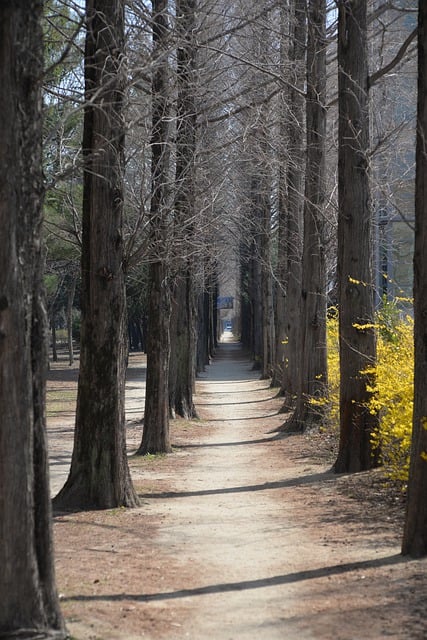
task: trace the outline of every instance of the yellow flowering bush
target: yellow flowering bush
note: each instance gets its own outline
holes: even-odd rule
[[[409,316],[402,320],[398,321],[391,332],[380,323],[378,331],[376,378],[375,386],[372,390],[374,394],[369,407],[371,411],[378,412],[380,419],[380,425],[378,433],[372,434],[373,444],[380,446],[381,458],[386,473],[391,479],[406,482],[408,477],[412,424],[413,402],[413,376],[414,362],[413,339],[413,319]]]
[[[324,397],[318,396],[310,398],[310,403],[313,408],[318,407],[325,427],[337,429],[339,424],[339,382],[340,378],[339,363],[339,345],[338,322],[338,312],[336,308],[330,308],[328,311],[327,328],[327,349],[328,371],[328,382],[326,392]]]
[[[378,314],[376,325],[378,341],[377,352],[378,358],[375,370],[375,385],[371,390],[373,394],[369,407],[372,412],[378,412],[380,419],[379,431],[372,434],[372,443],[380,448],[381,460],[386,474],[389,478],[403,483],[407,481],[409,465],[413,402],[413,369],[414,365],[413,346],[413,319],[408,316],[404,319],[399,318],[397,308],[391,303],[386,303]],[[332,309],[327,322],[328,356],[328,397],[312,399],[312,404],[327,407],[328,423],[333,428],[338,428],[339,422],[339,359],[338,314]]]

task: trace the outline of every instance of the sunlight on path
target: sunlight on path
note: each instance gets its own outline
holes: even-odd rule
[[[355,626],[366,605],[364,588],[340,593],[343,573],[352,576],[353,566],[345,563],[360,560],[360,549],[345,548],[343,556],[337,555],[335,545],[328,542],[328,527],[323,524],[321,534],[314,519],[295,495],[302,491],[300,500],[304,501],[304,484],[307,477],[317,478],[327,470],[318,466],[287,464],[277,451],[272,430],[283,422],[283,417],[276,412],[280,404],[266,381],[259,380],[259,372],[255,372],[237,344],[222,344],[213,363],[198,381],[196,404],[202,420],[207,420],[214,428],[201,433],[197,451],[184,476],[176,478],[176,492],[168,500],[169,515],[160,535],[160,543],[175,551],[181,562],[194,568],[192,581],[176,580],[163,596],[177,600],[191,612],[189,624],[184,631],[171,633],[171,639],[250,640],[327,640],[334,637],[346,640],[359,638],[347,624],[346,618]],[[390,562],[390,549],[377,549],[372,546],[363,550],[363,566],[369,572],[369,562]]]
[[[195,399],[200,421],[174,421],[172,432],[176,434],[175,452],[150,468],[150,463],[132,467],[142,491],[142,508],[126,512],[128,531],[112,526],[118,536],[113,555],[111,541],[95,548],[111,555],[99,560],[107,573],[117,560],[123,575],[137,571],[137,577],[123,583],[95,580],[96,585],[84,599],[96,611],[116,605],[123,619],[123,629],[99,634],[105,640],[330,640],[375,640],[386,636],[398,640],[408,640],[403,625],[393,622],[393,614],[400,605],[400,620],[404,622],[398,591],[392,588],[401,576],[401,558],[393,541],[387,540],[364,528],[364,522],[349,521],[333,475],[325,464],[304,456],[303,436],[277,440],[275,429],[282,424],[281,400],[252,367],[250,361],[231,336],[225,336],[212,363],[198,379]],[[50,417],[50,434],[54,448],[51,459],[52,487],[59,487],[68,468],[72,444],[72,412],[69,408]],[[140,438],[145,378],[144,363],[138,355],[132,360],[127,379],[127,409],[128,431],[135,441]],[[135,624],[144,619],[145,629],[141,636],[127,633],[126,611],[133,612]],[[143,539],[137,522],[152,522],[152,537]],[[151,620],[159,620],[162,633],[148,631]],[[145,562],[152,568],[151,580],[144,581]]]
[[[189,490],[189,497],[174,501],[175,523],[162,533],[162,540],[167,545],[173,545],[197,567],[198,578],[193,594],[182,593],[194,610],[191,632],[184,637],[196,638],[284,640],[285,636],[281,611],[284,598],[289,598],[289,587],[281,585],[283,546],[294,535],[285,520],[283,504],[275,502],[265,485],[282,476],[281,470],[276,468],[273,460],[269,460],[267,448],[272,436],[268,432],[284,420],[270,403],[274,394],[267,382],[259,380],[259,372],[254,372],[237,344],[223,344],[214,362],[198,382],[197,408],[202,418],[215,425],[215,429],[208,438],[204,437],[198,457],[178,487],[184,494]],[[297,638],[313,638],[299,630]]]

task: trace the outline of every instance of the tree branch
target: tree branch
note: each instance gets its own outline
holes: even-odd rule
[[[417,28],[415,28],[406,39],[402,45],[394,58],[386,65],[369,76],[368,82],[368,86],[371,87],[382,77],[391,71],[403,58],[410,45],[416,37],[417,33]]]

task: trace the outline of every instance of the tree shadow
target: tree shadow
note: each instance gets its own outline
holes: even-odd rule
[[[205,406],[209,407],[222,406],[235,406],[244,405],[259,404],[272,401],[271,400],[275,398],[270,396],[262,399],[255,400],[251,400],[238,402],[211,402],[213,403],[205,402],[197,402],[197,406],[203,407]],[[254,392],[252,389],[249,393],[253,394]],[[235,394],[235,390],[231,393]]]
[[[146,366],[130,367],[126,370],[126,382],[144,382],[146,379]]]
[[[189,491],[171,491],[155,493],[145,493],[139,494],[140,498],[162,499],[169,498],[179,498],[200,497],[212,495],[220,495],[238,493],[265,491],[277,489],[290,488],[321,482],[336,483],[339,476],[330,471],[277,481],[267,482],[260,484],[238,486],[236,487],[228,487],[213,489]]]
[[[173,445],[173,449],[180,449],[184,450],[189,449],[197,449],[210,448],[221,447],[238,446],[245,445],[262,444],[266,444],[277,440],[277,436],[275,435],[271,437],[249,440],[244,441],[228,442],[214,442],[198,444],[181,444]]]
[[[92,601],[112,601],[131,600],[141,602],[152,602],[178,599],[212,594],[251,590],[295,583],[310,580],[319,579],[336,575],[340,575],[351,572],[365,571],[368,569],[394,565],[396,564],[412,562],[412,560],[399,554],[395,554],[385,557],[322,567],[287,574],[283,574],[261,579],[233,582],[227,582],[186,589],[149,594],[132,594],[128,593],[93,595],[77,595],[63,598],[64,602],[79,601],[87,602]]]

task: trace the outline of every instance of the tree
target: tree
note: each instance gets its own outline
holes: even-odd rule
[[[368,101],[367,12],[367,0],[340,0],[338,26],[338,81],[339,85],[338,186],[339,209],[338,216],[338,256],[340,363],[340,439],[338,456],[334,467],[336,472],[354,472],[371,468],[377,462],[371,444],[371,433],[377,426],[377,417],[369,411],[367,404],[371,396],[372,372],[376,358],[376,342],[374,326],[374,301],[372,263],[372,217],[370,201],[368,166],[369,132]]]
[[[284,82],[279,96],[278,137],[279,141],[277,154],[278,158],[277,180],[278,184],[277,209],[277,258],[274,314],[275,320],[275,337],[276,341],[274,359],[274,367],[271,386],[280,387],[283,392],[282,383],[285,377],[284,370],[287,359],[285,355],[287,350],[286,301],[288,274],[288,267],[287,232],[288,232],[286,203],[287,199],[287,166],[289,161],[287,157],[287,117],[286,108],[288,91],[285,82],[288,70],[287,65],[289,47],[287,33],[289,19],[288,7],[285,3],[281,3],[280,12],[280,64]]]
[[[273,369],[275,333],[273,308],[272,259],[272,196],[273,175],[271,126],[275,114],[271,107],[265,71],[278,63],[278,49],[274,33],[271,29],[271,22],[276,6],[267,1],[257,4],[254,11],[243,18],[244,5],[236,1],[230,29],[234,35],[225,42],[225,47],[232,60],[240,60],[242,64],[228,70],[232,89],[228,88],[230,104],[221,110],[236,115],[226,124],[228,135],[233,134],[233,151],[227,150],[226,154],[233,194],[224,208],[228,218],[235,221],[229,221],[226,228],[230,235],[235,233],[240,242],[240,255],[241,335],[243,344],[251,350],[255,369],[259,369],[263,378],[269,377]],[[233,286],[233,277],[227,272],[233,264],[229,257],[228,268],[220,276],[226,289]],[[237,242],[233,251],[237,254]],[[232,109],[233,101],[237,105]],[[229,239],[227,243],[233,248]]]
[[[282,391],[285,395],[285,407],[294,404],[300,372],[300,333],[301,325],[300,312],[301,296],[303,211],[304,203],[305,147],[304,143],[305,105],[304,96],[306,57],[307,16],[305,0],[293,0],[291,5],[293,10],[291,18],[291,36],[289,44],[289,54],[291,86],[288,87],[287,124],[288,149],[289,159],[286,178],[287,197],[286,202],[286,212],[284,221],[287,263],[286,290],[284,315],[285,319],[284,357],[283,373],[281,383]]]
[[[418,22],[418,89],[417,112],[416,175],[415,215],[416,219],[414,265],[414,325],[415,347],[414,396],[412,445],[408,489],[407,507],[402,549],[403,554],[419,557],[427,554],[427,505],[426,501],[427,483],[427,321],[427,267],[425,258],[427,246],[427,162],[426,147],[427,125],[427,5],[420,0]]]
[[[414,2],[391,3],[388,7],[377,0],[370,14],[368,37],[372,64],[369,85],[371,109],[370,116],[371,144],[371,184],[372,202],[375,222],[374,247],[376,262],[376,272],[377,304],[381,304],[384,299],[393,300],[399,297],[399,306],[404,306],[403,298],[412,298],[413,271],[412,267],[413,249],[415,169],[416,77],[416,46],[412,42],[416,33],[416,10]]]
[[[125,75],[123,49],[124,33],[124,4],[122,0],[86,0],[85,99],[83,146],[84,160],[81,306],[82,310],[80,364],[74,445],[69,477],[54,502],[58,508],[108,508],[120,506],[135,506],[138,502],[131,480],[127,461],[124,404],[125,378],[125,302],[122,225],[123,207],[123,165],[124,123],[122,115],[125,84]]]
[[[2,237],[2,250],[0,254],[0,403],[2,414],[0,441],[0,594],[0,636],[10,638],[67,638],[59,607],[54,574],[45,418],[45,378],[47,361],[46,340],[46,324],[42,278],[43,268],[41,235],[43,188],[41,138],[41,81],[43,73],[43,41],[41,27],[42,2],[5,1],[0,5],[0,77],[2,89],[0,96],[1,119],[0,124],[0,226]]]
[[[74,362],[73,337],[73,307],[78,275],[78,271],[75,270],[70,272],[70,277],[68,286],[67,297],[66,319],[67,327],[67,337],[69,357],[69,365],[72,366]]]
[[[177,257],[179,267],[174,289],[172,335],[173,350],[170,374],[170,406],[172,414],[176,413],[188,419],[197,416],[193,395],[195,385],[197,334],[197,304],[195,286],[195,259],[194,254],[195,218],[195,197],[196,107],[195,96],[196,84],[195,11],[195,0],[177,0],[176,5],[177,65],[177,113],[175,203],[175,234],[183,255]]]
[[[82,53],[84,13],[82,7],[72,7],[60,0],[45,0],[43,18],[45,66],[43,89],[44,107],[43,154],[46,191],[44,206],[44,239],[46,254],[46,268],[45,281],[48,291],[48,307],[52,333],[53,360],[57,360],[56,345],[56,323],[60,320],[66,323],[68,338],[69,364],[74,362],[72,326],[75,293],[79,283],[79,265],[81,253],[81,145],[83,114],[80,106],[83,101],[80,67],[83,59]]]
[[[149,227],[149,245],[151,249],[149,279],[148,322],[146,352],[147,350],[147,373],[143,436],[137,454],[158,453],[166,453],[171,451],[169,427],[169,369],[170,347],[170,321],[171,311],[170,290],[171,286],[168,256],[169,224],[169,155],[168,151],[169,139],[170,106],[169,89],[169,65],[167,53],[169,44],[168,0],[154,0],[152,4],[153,38],[153,57],[155,64],[152,74],[151,199]]]
[[[301,432],[320,420],[318,409],[314,409],[309,399],[320,395],[324,396],[327,380],[326,323],[326,288],[325,243],[325,202],[326,198],[325,171],[326,123],[326,39],[325,35],[326,17],[326,0],[310,0],[308,7],[307,84],[306,122],[307,132],[307,149],[305,189],[302,274],[300,313],[300,356],[301,362],[298,375],[296,408],[288,426]]]

